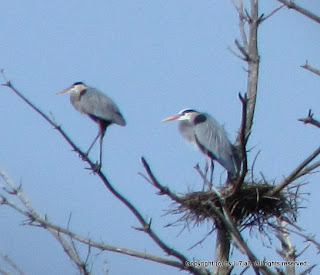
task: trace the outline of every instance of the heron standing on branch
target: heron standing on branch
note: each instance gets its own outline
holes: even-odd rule
[[[97,165],[97,170],[101,169],[102,161],[102,148],[103,138],[105,134],[107,127],[113,124],[117,124],[121,126],[125,126],[126,124],[125,120],[119,110],[117,106],[112,99],[100,91],[94,88],[90,87],[85,84],[81,82],[75,82],[72,86],[61,91],[56,94],[60,94],[68,92],[71,93],[70,97],[70,101],[76,110],[82,113],[87,115],[94,121],[99,125],[99,130],[98,134],[90,146],[86,153],[87,156],[91,149],[100,136],[100,161]]]
[[[179,120],[179,129],[182,136],[189,142],[194,144],[207,156],[212,160],[215,160],[223,166],[228,172],[232,179],[239,173],[239,158],[235,148],[228,139],[224,127],[219,124],[213,117],[206,113],[201,113],[192,109],[184,109],[176,115],[164,119],[163,122]]]

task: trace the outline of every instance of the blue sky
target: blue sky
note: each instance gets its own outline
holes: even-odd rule
[[[185,230],[179,235],[182,227],[164,228],[166,224],[177,219],[169,215],[162,216],[172,203],[167,198],[157,196],[154,189],[137,174],[143,171],[140,161],[141,156],[145,156],[161,183],[180,194],[201,189],[201,180],[193,168],[196,163],[205,163],[202,154],[183,141],[179,134],[175,123],[161,124],[162,119],[187,107],[210,113],[225,126],[231,140],[235,138],[240,122],[241,107],[237,94],[246,90],[245,65],[228,50],[235,38],[240,38],[238,31],[238,17],[230,1],[52,1],[48,2],[31,0],[27,2],[13,0],[2,3],[0,21],[2,42],[0,46],[1,66],[15,86],[44,111],[53,115],[55,119],[81,148],[86,150],[96,134],[97,126],[88,118],[75,111],[70,103],[68,95],[55,95],[58,91],[77,81],[82,81],[103,91],[115,100],[127,121],[127,127],[111,126],[104,141],[104,171],[119,191],[132,200],[146,217],[152,217],[154,229],[169,243],[184,252],[188,257],[212,261],[214,236],[210,236],[206,243],[191,250],[187,249],[201,239],[209,229],[208,225]],[[131,228],[139,225],[131,213],[110,194],[99,180],[85,169],[86,165],[48,124],[6,88],[0,88],[0,123],[1,127],[0,164],[23,189],[36,208],[56,223],[66,226],[71,212],[71,228],[78,233],[110,244],[164,255],[146,235]],[[297,119],[306,116],[309,107],[319,116],[320,78],[300,68],[306,59],[319,69],[320,26],[295,12],[284,9],[262,24],[259,30],[259,45],[261,64],[258,99],[253,131],[249,144],[251,162],[260,151],[255,168],[256,177],[261,172],[268,179],[278,182],[318,146],[319,129],[301,124]],[[46,231],[21,225],[23,218],[5,207],[0,207],[0,252],[10,255],[27,274],[75,274],[74,267],[55,240]],[[113,274],[178,274],[176,269],[107,252],[94,257],[94,274],[102,274],[102,261]],[[307,177],[308,184],[303,188],[303,192],[310,193],[299,216],[299,223],[312,233],[320,232],[317,199],[319,175]],[[277,1],[261,1],[260,12],[267,14],[279,5]],[[320,5],[317,0],[297,2],[320,14]],[[312,249],[300,258],[316,264],[320,260]],[[91,157],[98,159],[98,147],[94,147]],[[217,168],[214,181],[218,183],[221,169]],[[260,256],[265,254],[257,249],[252,249]],[[79,246],[83,257],[87,253]],[[274,254],[270,260],[279,260]]]

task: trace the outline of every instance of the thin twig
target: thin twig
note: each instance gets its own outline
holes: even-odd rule
[[[246,61],[246,57],[245,59],[242,55],[239,54],[229,46],[228,45],[228,50],[238,58],[244,61]]]
[[[284,4],[287,8],[296,10],[298,12],[306,16],[316,22],[320,24],[320,18],[319,16],[304,8],[296,4],[291,0],[277,0],[281,3]]]
[[[320,76],[320,70],[308,64],[308,61],[305,61],[307,62],[303,65],[301,65],[301,67],[319,76]]]
[[[320,242],[316,241],[315,239],[315,235],[309,234],[304,234],[300,232],[294,230],[288,229],[287,230],[305,239],[306,242],[310,242],[311,243],[317,248],[318,252],[319,255],[320,252]]]
[[[310,243],[304,247],[300,252],[296,254],[296,257],[297,259],[305,253],[306,250],[307,252],[307,249],[312,245]]]
[[[238,11],[239,17],[239,28],[242,41],[244,48],[248,49],[248,41],[247,34],[245,30],[245,23],[249,21],[248,16],[242,11],[244,10],[243,5],[243,0],[239,1],[239,7]]]
[[[202,239],[198,241],[190,247],[189,246],[188,250],[191,250],[197,246],[202,244],[214,231],[216,229],[213,227],[209,232],[205,234],[205,235]]]
[[[250,59],[250,57],[245,47],[241,45],[237,39],[234,42],[239,51],[241,52],[243,56],[243,60],[245,61],[249,61]]]
[[[297,168],[292,171],[290,175],[285,178],[282,182],[273,189],[270,191],[269,195],[272,196],[280,191],[294,181],[304,168],[315,158],[320,154],[320,147],[318,147],[315,151],[304,160],[301,164],[297,166]]]
[[[145,179],[159,190],[159,195],[165,195],[169,196],[172,200],[179,203],[181,200],[177,195],[172,192],[171,192],[169,188],[162,185],[160,183],[156,178],[151,170],[150,166],[143,156],[141,159],[141,161],[147,173],[149,178],[143,176]]]
[[[260,21],[262,22],[268,19],[284,7],[286,6],[283,4],[281,5],[280,6],[276,8],[267,15],[262,16],[261,20]]]
[[[298,173],[294,179],[295,180],[296,180],[301,177],[306,175],[308,174],[315,173],[317,172],[313,172],[314,170],[320,166],[320,161],[318,161],[314,163],[308,166],[307,166]]]
[[[298,119],[298,121],[300,121],[306,124],[310,124],[315,126],[319,128],[320,128],[320,121],[317,120],[313,118],[314,114],[312,113],[311,109],[309,109],[307,117]]]
[[[249,266],[245,267],[241,273],[238,275],[244,275],[245,273],[249,268]]]
[[[18,274],[23,275],[25,274],[21,269],[8,255],[3,255],[5,254],[0,253],[1,258],[11,266]]]
[[[78,252],[73,246],[71,242],[71,244],[62,236],[61,236],[60,232],[55,230],[50,227],[46,227],[51,234],[56,238],[63,248],[64,251],[69,257],[72,261],[77,267],[82,275],[88,275],[91,273],[90,272],[86,267],[86,266],[83,261],[82,261]]]
[[[313,269],[318,265],[315,264],[311,266],[298,274],[300,275],[304,275],[311,274],[312,269]]]

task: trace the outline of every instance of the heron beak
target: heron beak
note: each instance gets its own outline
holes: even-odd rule
[[[171,116],[162,120],[162,122],[166,122],[176,120],[180,118],[182,116],[180,114],[176,114],[178,115]]]
[[[56,93],[56,94],[60,94],[68,92],[72,89],[71,88],[68,88],[64,89]]]

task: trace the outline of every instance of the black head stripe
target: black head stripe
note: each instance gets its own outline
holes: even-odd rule
[[[76,82],[72,85],[74,86],[79,85],[84,85],[84,83],[82,82]]]
[[[194,119],[194,124],[196,125],[204,122],[208,119],[207,118],[204,114],[201,114],[197,115]]]
[[[182,115],[187,113],[194,112],[198,112],[196,110],[192,109],[185,109],[181,111],[180,110],[179,114],[183,114]]]

